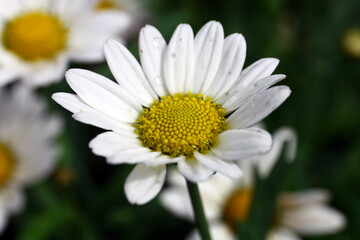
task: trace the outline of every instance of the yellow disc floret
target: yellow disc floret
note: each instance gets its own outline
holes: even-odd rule
[[[136,130],[143,145],[155,151],[159,151],[166,155],[173,157],[177,157],[182,155],[188,158],[192,157],[195,151],[203,153],[209,150],[216,142],[217,136],[225,130],[225,111],[220,104],[214,103],[211,98],[205,98],[200,94],[195,95],[190,93],[186,94],[179,93],[174,96],[162,97],[160,101],[155,100],[150,109],[145,109],[138,119],[135,124]]]
[[[1,144],[0,145],[0,189],[6,184],[11,177],[14,171],[15,164],[15,160],[12,153],[11,152],[7,147]]]
[[[236,223],[239,222],[245,221],[247,219],[253,198],[253,190],[251,189],[243,189],[235,192],[231,195],[224,206],[223,212],[223,216],[224,220],[228,225],[231,229],[235,229]]]
[[[63,23],[56,17],[52,15],[40,12],[31,12],[19,16],[6,23],[2,35],[2,41],[5,48],[24,60],[31,61],[49,59],[55,56],[66,47],[67,31]]]

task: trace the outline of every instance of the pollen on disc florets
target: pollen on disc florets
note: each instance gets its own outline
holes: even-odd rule
[[[204,98],[202,94],[186,94],[180,93],[173,96],[162,97],[160,101],[155,100],[150,109],[145,109],[135,123],[136,131],[143,145],[155,151],[159,151],[166,155],[173,157],[177,157],[182,155],[188,158],[192,157],[195,151],[203,153],[209,150],[216,142],[217,136],[225,130],[225,111],[220,104],[212,102],[212,99],[208,97]]]
[[[39,12],[30,12],[19,16],[11,20],[5,24],[2,34],[2,43],[6,49],[12,52],[21,58],[27,61],[32,61],[45,59],[49,59],[53,57],[66,47],[67,32],[66,28],[59,18],[50,14]]]

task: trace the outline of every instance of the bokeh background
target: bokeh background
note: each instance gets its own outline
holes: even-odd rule
[[[179,22],[190,23],[196,33],[208,20],[218,20],[223,24],[226,35],[236,32],[243,33],[247,42],[247,55],[245,66],[263,57],[275,57],[281,60],[275,73],[284,73],[288,78],[281,83],[290,86],[292,94],[288,100],[264,121],[270,132],[285,125],[294,127],[298,131],[299,142],[297,155],[294,163],[282,169],[282,178],[280,190],[297,190],[315,187],[327,188],[333,194],[332,205],[345,214],[348,222],[346,228],[337,234],[303,239],[353,240],[360,239],[360,81],[360,56],[353,54],[344,40],[351,29],[360,27],[360,0],[296,0],[292,1],[278,0],[219,1],[211,0],[189,0],[181,1],[150,0],[143,2],[149,13],[148,22],[157,27],[168,41]],[[133,206],[128,203],[123,192],[124,181],[133,166],[121,165],[108,165],[104,159],[93,155],[88,147],[89,141],[103,130],[73,121],[70,113],[60,107],[50,99],[52,93],[61,91],[72,92],[64,81],[37,91],[49,101],[52,111],[57,113],[65,119],[65,130],[58,139],[63,152],[57,168],[49,179],[27,189],[27,205],[23,212],[13,216],[7,229],[0,239],[9,240],[57,240],[80,239],[88,240],[137,239],[183,239],[193,228],[192,224],[177,218],[162,207],[157,199],[143,206]],[[72,67],[86,68],[112,78],[106,63],[94,65],[72,65]],[[132,53],[138,56],[137,35],[127,43]],[[259,201],[267,202],[266,198]]]

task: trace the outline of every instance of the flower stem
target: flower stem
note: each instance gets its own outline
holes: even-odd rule
[[[210,236],[208,224],[205,216],[201,199],[199,191],[198,186],[197,184],[186,180],[187,186],[191,201],[195,218],[195,221],[200,234],[202,240],[211,240],[211,236]]]

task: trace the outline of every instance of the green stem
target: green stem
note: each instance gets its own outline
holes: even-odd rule
[[[211,238],[208,225],[207,220],[205,216],[199,191],[197,183],[193,183],[187,180],[186,179],[187,187],[191,201],[195,218],[195,221],[200,234],[202,240],[211,240]]]

